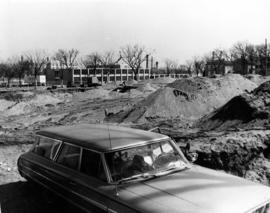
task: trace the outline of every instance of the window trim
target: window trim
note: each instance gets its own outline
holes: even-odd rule
[[[96,153],[99,154],[102,162],[103,167],[106,177],[107,183],[111,183],[112,181],[111,175],[108,168],[105,158],[104,153],[99,151],[95,150],[82,146],[78,145],[65,141],[60,141],[62,142],[59,147],[57,151],[57,153],[54,160],[57,164],[66,168],[71,169],[74,171],[79,172],[79,173],[88,176],[86,177],[94,178],[100,181],[104,182],[104,181],[98,178],[90,176],[81,172],[80,169],[81,169],[81,165],[83,149],[91,151]],[[57,160],[62,149],[65,144],[67,144],[75,147],[79,147],[80,149],[80,155],[78,167],[76,170],[63,165],[57,162]]]
[[[33,153],[37,155],[33,150],[37,145],[40,141],[40,138],[45,138],[50,139],[56,142],[60,142],[59,147],[58,147],[54,156],[53,159],[43,157],[43,156],[38,155],[39,156],[43,158],[48,160],[55,161],[57,156],[58,156],[59,151],[62,146],[63,142],[62,140],[57,139],[41,135],[36,135],[35,138],[36,136],[35,142],[33,146],[32,151]]]
[[[74,171],[78,171],[79,172],[81,164],[82,152],[82,147],[68,142],[62,141],[61,147],[60,148],[62,149],[58,150],[58,153],[56,157],[55,155],[55,163],[58,165],[60,165],[66,168],[70,169]],[[74,147],[76,147],[80,148],[80,154],[79,158],[78,167],[75,169],[71,168],[59,163],[58,161],[57,163],[57,161],[62,150],[64,145],[66,144]]]
[[[106,161],[105,158],[105,154],[103,153],[101,153],[101,158],[103,162],[103,165],[107,179],[107,182],[110,183],[112,182],[112,179],[111,174]]]
[[[111,178],[107,165],[105,160],[104,153],[84,147],[80,147],[82,148],[82,153],[84,148],[84,150],[86,150],[96,153],[99,155],[102,162],[104,172],[106,177],[107,183],[110,183],[111,182]],[[104,180],[102,180],[96,177],[88,175],[80,171],[81,167],[81,161],[80,163],[79,172],[82,174],[86,175],[87,177],[94,178],[100,181],[104,182]],[[82,159],[82,155],[81,153],[81,157]]]

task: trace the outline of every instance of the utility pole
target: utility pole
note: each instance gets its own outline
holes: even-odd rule
[[[267,71],[268,59],[268,52],[267,43],[267,39],[265,39],[265,57],[266,55],[265,62],[265,75],[267,75]]]
[[[146,67],[144,68],[148,69],[148,65],[149,55],[147,53],[146,58]]]

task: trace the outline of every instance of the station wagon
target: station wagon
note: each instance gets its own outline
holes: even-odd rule
[[[181,150],[171,138],[163,134],[118,126],[95,124],[80,124],[80,125],[52,127],[36,132],[36,141],[31,150],[21,155],[18,160],[18,170],[22,176],[43,186],[87,212],[133,213],[137,212],[146,213],[159,213],[163,212],[176,213],[197,213],[201,212],[214,213],[269,213],[270,188],[241,178],[195,165],[187,160]]]

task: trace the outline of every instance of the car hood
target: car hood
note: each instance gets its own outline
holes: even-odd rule
[[[118,198],[120,202],[129,203],[130,206],[135,209],[142,212],[181,212],[183,213],[194,212],[237,213],[246,212],[262,204],[270,199],[270,188],[262,185],[251,182],[235,176],[197,166],[193,166],[192,168],[182,171],[150,180],[120,186]]]

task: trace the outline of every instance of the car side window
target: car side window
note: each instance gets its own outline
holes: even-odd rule
[[[73,145],[64,143],[61,150],[59,155],[57,159],[57,163],[58,163],[72,169],[77,170],[78,170],[80,159],[81,148]]]
[[[83,149],[82,155],[81,166],[80,171],[85,174],[98,179],[105,181],[107,180],[106,177],[102,161],[101,155],[98,153],[85,149]]]
[[[54,159],[54,158],[61,143],[61,141],[46,137],[43,137],[41,136],[36,138],[37,141],[34,146],[32,150],[32,152],[36,153],[36,154],[46,158],[49,159]]]

